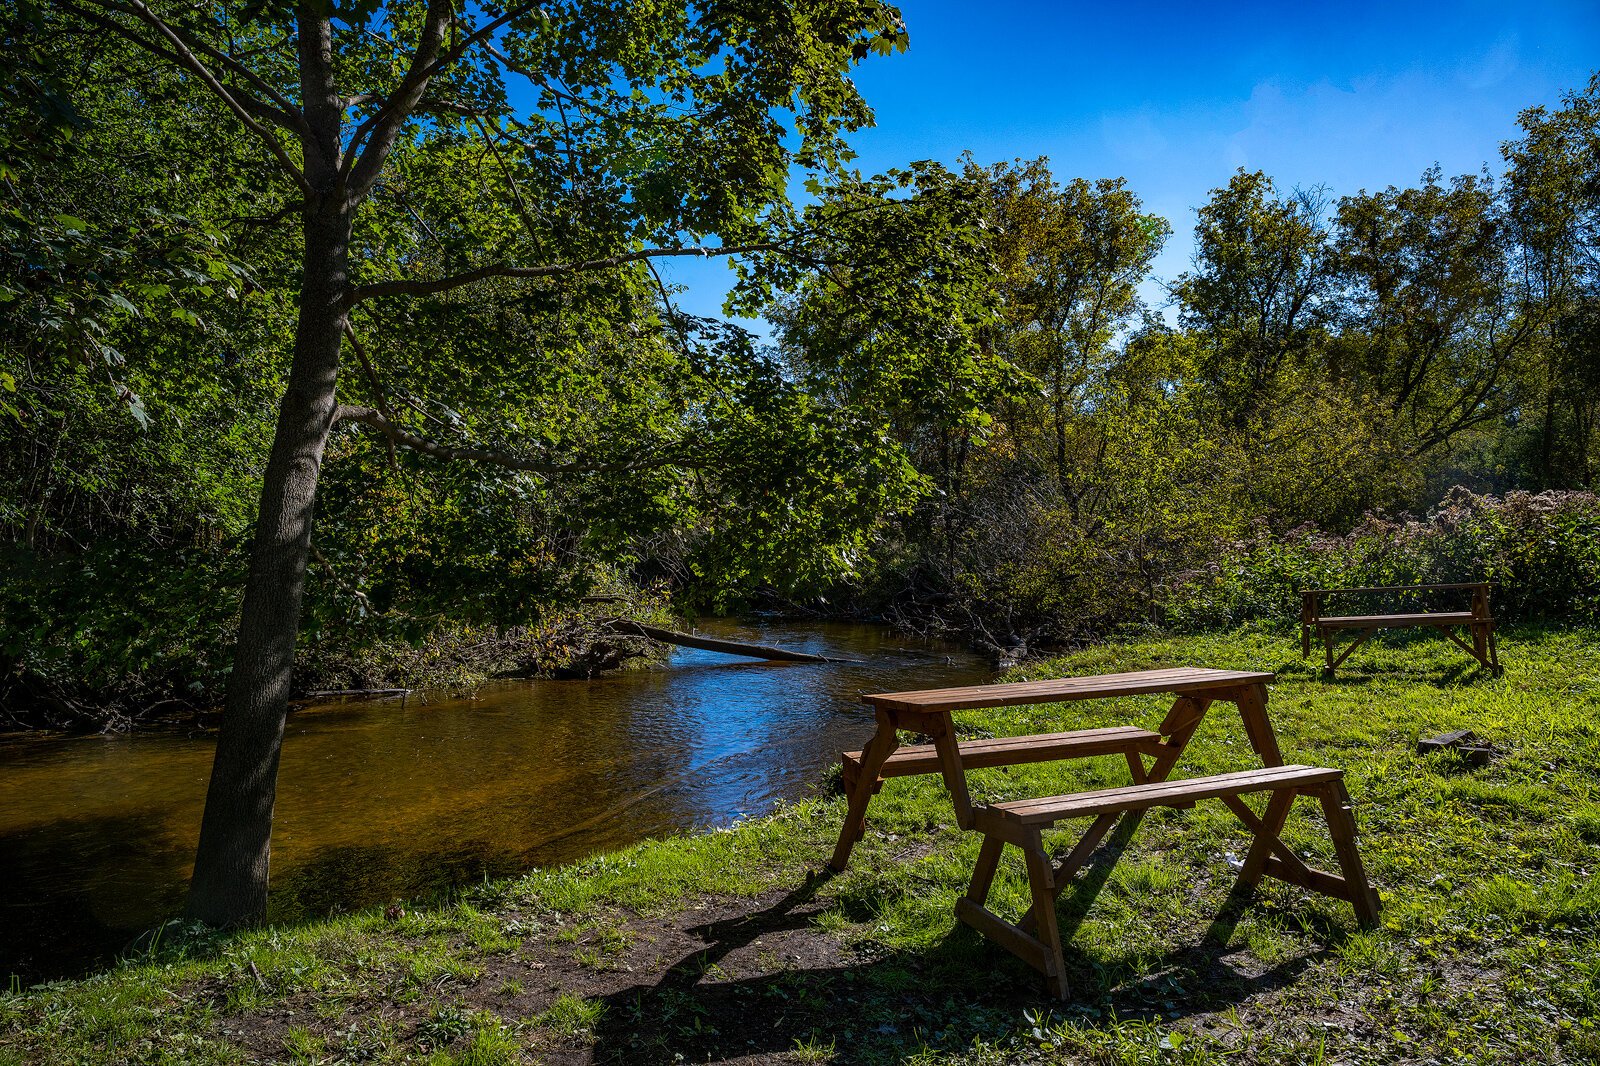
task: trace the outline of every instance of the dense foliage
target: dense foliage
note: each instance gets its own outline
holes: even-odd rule
[[[1374,569],[1438,581],[1496,579],[1514,616],[1593,614],[1592,523],[1574,518],[1559,536],[1523,512],[1585,515],[1590,495],[1528,497],[1528,492],[1592,489],[1595,477],[1600,288],[1600,79],[1552,110],[1532,109],[1520,116],[1524,137],[1505,146],[1505,176],[1423,174],[1418,185],[1334,198],[1324,189],[1281,191],[1265,173],[1241,171],[1197,211],[1193,268],[1169,283],[1167,315],[1137,298],[1168,229],[1121,181],[1057,183],[1044,161],[987,168],[968,162],[962,180],[982,190],[984,240],[967,269],[993,279],[993,312],[971,341],[1009,366],[1008,384],[980,417],[955,425],[924,419],[896,424],[905,448],[936,490],[883,534],[867,597],[907,624],[971,634],[998,650],[1098,637],[1123,626],[1221,621],[1288,611],[1295,581],[1351,582]],[[1370,567],[1355,561],[1367,548],[1307,555],[1304,565],[1215,593],[1191,586],[1195,575],[1240,567],[1253,574],[1274,551],[1294,556],[1312,527],[1314,544],[1371,543],[1376,530],[1448,525],[1475,494],[1505,496],[1505,504],[1472,504],[1496,534],[1459,532],[1424,562],[1397,549]],[[818,349],[814,319],[839,320],[833,297],[816,285],[776,317],[791,360]],[[1569,547],[1553,569],[1513,561],[1540,557],[1546,536]]]
[[[1448,583],[1464,577],[1492,581],[1491,603],[1496,618],[1511,621],[1554,619],[1588,624],[1600,619],[1600,496],[1584,492],[1511,492],[1500,498],[1458,489],[1424,517],[1388,517],[1372,514],[1342,536],[1304,527],[1282,535],[1263,526],[1244,539],[1221,546],[1217,556],[1198,571],[1175,575],[1163,605],[1163,617],[1183,627],[1206,628],[1254,618],[1293,618],[1299,610],[1299,590]],[[1450,610],[1465,609],[1460,593]],[[1435,605],[1412,599],[1411,609]]]
[[[1131,625],[1199,625],[1291,611],[1297,583],[1490,577],[1509,615],[1595,615],[1593,496],[1529,493],[1591,488],[1600,454],[1600,172],[1596,171],[1600,82],[1524,116],[1501,176],[1424,174],[1416,186],[1336,198],[1242,171],[1198,210],[1194,266],[1169,284],[1165,310],[1139,297],[1174,222],[1152,215],[1123,179],[1057,179],[1047,163],[914,165],[875,179],[846,173],[843,133],[869,119],[863,103],[814,70],[798,112],[805,139],[781,143],[767,116],[702,64],[717,41],[682,26],[636,22],[594,46],[643,88],[633,96],[572,58],[532,51],[456,76],[398,146],[357,221],[356,281],[377,289],[351,314],[339,400],[375,414],[334,430],[319,491],[297,679],[303,690],[338,675],[381,682],[397,648],[471,632],[512,633],[592,594],[667,589],[682,608],[724,608],[765,592],[849,602],[917,626],[959,631],[998,648],[1081,639]],[[125,40],[25,8],[8,8],[0,144],[0,535],[0,702],[66,723],[217,700],[228,673],[256,502],[295,327],[296,209],[272,158],[210,93]],[[708,235],[749,244],[731,307],[772,321],[770,347],[726,324],[684,315],[648,264],[444,288],[439,281],[520,257],[575,262],[660,239],[681,246]],[[880,20],[882,33],[824,41],[809,62],[848,62],[905,44],[892,19],[839,9],[840,27]],[[346,73],[385,79],[381,53],[416,28],[399,22],[348,51]],[[578,100],[549,78],[512,103],[507,73],[561,66],[596,83]],[[244,18],[264,47],[281,47],[285,23],[268,8]],[[808,170],[808,207],[787,203],[791,164]],[[588,7],[551,6],[547,19],[580,19]]]

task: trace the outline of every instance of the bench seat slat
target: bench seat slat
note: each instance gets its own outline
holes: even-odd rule
[[[1161,734],[1134,727],[1109,727],[1068,732],[979,739],[958,742],[963,769],[983,768],[1117,753],[1151,747],[1161,741]],[[880,772],[882,778],[940,772],[941,766],[936,748],[932,744],[902,746],[890,756]],[[841,757],[849,773],[859,769],[862,751],[843,753]]]
[[[1315,621],[1315,625],[1333,628],[1393,628],[1438,625],[1455,625],[1489,621],[1489,619],[1474,615],[1470,612],[1426,612],[1407,614],[1320,616]]]
[[[1068,795],[1002,802],[978,808],[974,811],[978,830],[994,822],[1044,826],[1066,818],[1094,816],[1159,806],[1188,805],[1195,800],[1250,793],[1292,786],[1308,786],[1342,778],[1342,770],[1301,765],[1289,765],[1189,779],[1120,787]]]

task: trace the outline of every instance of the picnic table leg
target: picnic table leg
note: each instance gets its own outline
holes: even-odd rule
[[[1005,842],[1001,837],[984,834],[983,840],[966,897],[968,901],[980,907],[985,904],[994,879]]]
[[[1051,861],[1044,851],[1040,831],[1034,830],[1030,835],[1028,845],[1023,848],[1031,892],[1032,904],[1029,914],[1037,931],[1036,936],[1045,948],[1043,969],[1051,992],[1059,999],[1066,1000],[1069,993],[1065,972],[1064,956],[1055,908],[1056,893]]]
[[[1268,716],[1266,707],[1268,696],[1265,684],[1253,684],[1238,690],[1230,696],[1237,704],[1250,744],[1266,766],[1283,766],[1283,758]]]
[[[1293,788],[1283,788],[1272,792],[1264,814],[1260,818],[1262,825],[1261,830],[1257,831],[1238,878],[1238,886],[1253,888],[1258,885],[1272,850],[1272,841],[1281,835],[1296,793]]]
[[[846,870],[855,842],[864,835],[866,809],[879,783],[879,772],[885,762],[898,746],[897,723],[888,711],[877,709],[878,730],[863,749],[860,766],[849,800],[847,812],[833,855],[827,865],[837,873]]]
[[[952,800],[958,827],[963,830],[971,830],[974,824],[970,797],[961,760],[958,741],[949,715],[943,715],[942,720],[925,723],[939,758],[943,780]]]
[[[1318,793],[1347,888],[1359,923],[1365,928],[1374,928],[1378,922],[1379,901],[1367,878],[1356,841],[1356,831],[1350,798],[1342,780],[1335,780],[1324,786]]]

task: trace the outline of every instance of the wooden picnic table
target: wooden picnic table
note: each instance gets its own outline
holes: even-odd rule
[[[1170,773],[1212,703],[1220,701],[1236,705],[1251,746],[1267,767],[1284,762],[1266,712],[1267,686],[1275,676],[1266,672],[1184,667],[1069,678],[866,695],[861,699],[874,709],[878,729],[861,752],[843,754],[844,778],[851,802],[829,866],[844,871],[855,843],[863,835],[868,804],[886,777],[939,771],[951,796],[959,828],[973,829],[972,807],[965,769],[1124,753],[1136,784],[1162,780]],[[955,711],[1133,696],[1137,695],[1173,695],[1175,702],[1155,732],[1129,727],[958,742],[951,716]],[[901,748],[897,733],[901,730],[922,732],[933,743]],[[1143,755],[1155,760],[1147,767]]]
[[[1264,874],[1351,902],[1362,925],[1375,924],[1379,904],[1361,864],[1349,798],[1339,769],[1285,765],[1265,707],[1272,673],[1186,667],[1028,682],[866,695],[877,717],[877,731],[862,751],[842,754],[849,807],[829,866],[844,871],[855,843],[864,835],[867,807],[886,777],[938,772],[943,776],[959,827],[985,836],[967,893],[955,907],[959,918],[1041,971],[1058,998],[1067,998],[1065,963],[1055,911],[1056,898],[1120,819],[1131,833],[1146,809],[1157,806],[1190,807],[1199,799],[1221,799],[1255,836],[1238,878],[1241,886],[1254,886]],[[1124,725],[1017,737],[957,740],[952,716],[956,711],[1140,695],[1173,695],[1174,702],[1155,732]],[[1130,786],[973,807],[965,776],[966,769],[1121,753],[1126,758],[1132,780]],[[1231,702],[1239,712],[1248,741],[1263,765],[1259,769],[1186,780],[1167,780],[1211,705]],[[1297,793],[1320,798],[1343,877],[1310,868],[1279,838]],[[1003,848],[1009,843],[1023,850],[1032,895],[1029,910],[1015,925],[985,907]],[[1094,821],[1058,864],[1044,849],[1042,833],[1060,821],[1081,816]],[[928,735],[931,744],[900,747],[897,733],[904,728]],[[1257,814],[1239,797],[1260,791],[1270,794],[1263,813]]]

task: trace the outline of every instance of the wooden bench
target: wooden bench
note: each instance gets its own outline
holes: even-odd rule
[[[1313,637],[1322,641],[1325,647],[1324,677],[1331,678],[1337,668],[1379,629],[1430,627],[1445,635],[1497,677],[1503,674],[1498,658],[1493,619],[1489,606],[1489,584],[1485,582],[1405,586],[1369,587],[1342,589],[1308,589],[1302,591],[1301,629],[1303,658],[1309,656]],[[1470,609],[1462,611],[1330,615],[1324,613],[1323,598],[1330,595],[1416,594],[1430,592],[1471,591]],[[1336,634],[1346,630],[1357,631],[1356,639],[1335,657]],[[1454,632],[1458,627],[1467,630],[1471,644]]]
[[[1082,817],[1106,818],[1133,812],[1135,817],[1151,807],[1192,807],[1197,800],[1218,798],[1238,816],[1255,838],[1238,878],[1239,888],[1253,888],[1264,874],[1351,902],[1363,927],[1376,925],[1379,902],[1365,875],[1356,842],[1356,828],[1340,770],[1293,764],[1178,781],[1162,781],[1061,796],[1003,802],[974,808],[974,828],[985,836],[966,897],[957,902],[957,916],[1043,973],[1053,994],[1064,1000],[1068,995],[1064,957],[1056,915],[1056,898],[1089,858],[1099,838],[1088,833],[1059,864],[1053,864],[1042,843],[1042,832],[1063,820]],[[1279,837],[1296,794],[1313,794],[1321,801],[1343,877],[1308,868]],[[1029,881],[1032,906],[1019,924],[1012,924],[984,907],[1006,843],[1022,848]],[[1240,797],[1257,791],[1271,794],[1264,813],[1258,816]]]

